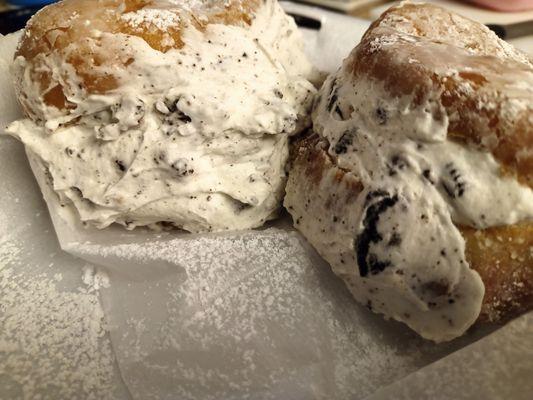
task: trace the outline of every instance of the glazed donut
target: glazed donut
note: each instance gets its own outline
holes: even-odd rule
[[[14,61],[14,80],[19,101],[28,119],[12,124],[7,131],[23,142],[32,157],[42,165],[62,206],[72,208],[76,217],[86,224],[102,229],[115,222],[130,228],[145,225],[167,224],[194,232],[258,227],[274,216],[281,202],[286,178],[285,167],[288,156],[288,138],[310,123],[308,116],[316,89],[310,81],[315,78],[315,72],[303,53],[301,37],[293,20],[284,13],[276,0],[96,0],[66,0],[44,8],[31,19],[23,34]]]
[[[339,70],[328,78],[319,92],[313,111],[313,131],[295,142],[284,204],[292,216],[296,226],[345,282],[356,299],[374,311],[403,322],[424,337],[438,342],[450,340],[463,334],[476,320],[502,322],[533,307],[533,66],[527,57],[499,39],[484,26],[433,5],[403,3],[388,10],[373,24]]]

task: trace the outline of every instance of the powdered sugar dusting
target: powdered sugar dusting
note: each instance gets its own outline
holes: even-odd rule
[[[109,288],[110,286],[109,278],[105,272],[97,270],[95,267],[87,263],[83,268],[82,282],[87,286],[87,290],[91,293],[97,291],[101,288]]]
[[[234,3],[238,3],[233,0],[158,0],[157,2],[159,6],[163,6],[166,4],[191,12],[197,13],[203,10],[211,10],[212,12],[216,12],[229,7]]]
[[[80,287],[76,293],[59,290],[57,286],[63,275],[55,274],[52,278],[43,272],[30,278],[24,272],[25,264],[21,262],[20,256],[27,246],[22,247],[10,239],[0,245],[0,345],[0,397],[4,394],[10,398],[17,392],[23,399],[54,398],[61,399],[82,397],[86,399],[112,399],[113,388],[112,383],[114,357],[112,356],[109,338],[105,337],[106,332],[103,313],[97,293],[86,287]]]
[[[145,8],[134,12],[130,12],[122,15],[121,19],[134,28],[139,28],[144,25],[150,25],[162,31],[168,30],[169,28],[174,27],[179,23],[180,19],[179,15],[174,11],[162,9],[155,9]]]
[[[113,246],[101,246],[88,243],[75,245],[72,250],[86,258],[98,257],[120,265],[144,264],[144,278],[113,286],[104,296],[114,318],[111,323],[118,328],[113,339],[123,375],[130,389],[144,399],[167,397],[212,399],[225,398],[281,398],[292,392],[300,397],[311,398],[329,395],[338,398],[355,398],[368,394],[384,382],[390,382],[437,356],[434,346],[427,344],[399,325],[391,325],[356,305],[340,281],[335,278],[329,269],[296,233],[271,228],[263,231],[190,237],[189,236]],[[412,355],[397,355],[404,348],[412,347]],[[168,266],[163,275],[158,267],[163,265]],[[131,293],[135,293],[135,304],[131,304]]]
[[[431,38],[437,38],[441,41],[464,48],[472,54],[482,55],[489,55],[511,60],[532,66],[528,56],[515,48],[510,44],[498,38],[496,34],[484,25],[474,23],[469,19],[437,6],[429,4],[422,7],[418,4],[409,2],[403,2],[398,6],[393,8],[382,17],[381,26],[388,26],[404,33]]]
[[[235,3],[243,10],[242,3],[228,0],[223,1],[205,0],[156,0],[150,6],[131,12],[122,15],[121,19],[127,23],[132,27],[139,29],[144,26],[151,26],[163,31],[177,26],[181,19],[180,16],[184,13],[191,14],[196,18],[203,21],[207,18],[207,14],[215,14],[220,13]]]
[[[384,46],[389,46],[394,44],[398,42],[398,35],[390,35],[386,36],[383,36],[377,37],[370,42],[369,52],[374,53],[381,50]]]

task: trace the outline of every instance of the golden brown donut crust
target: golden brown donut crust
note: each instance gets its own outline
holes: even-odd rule
[[[485,293],[481,310],[479,321],[502,322],[533,309],[533,222],[527,222],[516,225],[479,230],[466,227],[458,227],[466,242],[466,258],[471,268],[478,272],[485,286]],[[302,179],[291,179],[297,186],[290,189],[304,193],[313,193],[320,189],[321,181],[333,172],[336,179],[328,195],[324,208],[328,210],[344,209],[343,204],[352,204],[364,188],[358,177],[351,172],[339,168],[327,152],[328,144],[317,135],[312,133],[294,142],[291,155],[291,174]],[[309,196],[309,202],[317,201],[318,196]],[[297,227],[299,222],[295,221]]]
[[[373,79],[383,83],[391,96],[413,95],[413,105],[419,105],[431,98],[441,103],[449,119],[449,137],[457,141],[478,146],[491,152],[501,165],[502,172],[517,177],[520,182],[533,187],[533,66],[526,56],[500,40],[484,26],[434,5],[406,3],[390,9],[371,25],[351,59],[351,68],[356,79]],[[394,41],[393,46],[382,45],[388,41]]]
[[[527,222],[522,224],[500,227],[495,227],[484,230],[480,230],[464,227],[459,228],[466,242],[466,258],[472,268],[480,274],[485,286],[485,295],[480,318],[489,321],[495,321],[506,320],[523,312],[533,309],[533,223]]]
[[[184,45],[181,34],[186,26],[192,25],[201,31],[210,23],[222,23],[228,25],[251,24],[254,12],[260,4],[260,0],[212,0],[213,7],[200,15],[195,15],[178,7],[169,9],[178,15],[179,19],[175,26],[162,29],[148,20],[133,25],[121,18],[124,14],[138,11],[147,7],[158,7],[158,0],[65,0],[45,7],[29,21],[14,57],[23,56],[31,67],[30,72],[32,79],[39,82],[46,105],[55,107],[61,111],[73,107],[67,101],[62,84],[42,67],[43,58],[53,53],[62,57],[73,66],[81,80],[82,88],[89,94],[104,94],[118,87],[117,79],[112,74],[100,72],[98,67],[109,67],[124,68],[134,60],[125,52],[116,53],[104,47],[98,33],[126,34],[139,37],[146,41],[152,48],[164,52],[174,49],[180,48]],[[18,97],[27,115],[36,121],[40,116],[24,100],[24,95]],[[14,77],[20,82],[21,77]]]

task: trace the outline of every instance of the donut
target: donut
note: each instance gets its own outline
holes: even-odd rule
[[[87,226],[104,228],[116,222],[131,230],[138,226],[162,227],[170,226],[194,232],[255,228],[275,216],[282,201],[288,155],[288,138],[310,125],[309,115],[316,89],[313,83],[317,74],[304,55],[302,40],[293,20],[284,13],[276,0],[66,0],[44,8],[29,21],[16,52],[13,65],[15,89],[26,118],[11,125],[7,132],[23,142],[28,152],[44,170],[61,206],[70,208],[75,219]]]
[[[337,72],[328,77],[320,90],[312,112],[313,128],[294,142],[284,204],[298,229],[345,282],[356,300],[375,312],[404,323],[423,337],[437,342],[448,341],[464,334],[476,321],[500,323],[533,308],[533,66],[528,57],[499,39],[484,26],[434,5],[405,2],[386,11],[368,30]]]

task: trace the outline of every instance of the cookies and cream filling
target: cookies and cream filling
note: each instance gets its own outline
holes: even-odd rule
[[[350,174],[362,184],[363,191],[352,202],[350,188],[340,189],[338,176],[334,171],[322,178],[318,192],[311,195],[316,199],[305,201],[292,192],[290,180],[285,202],[301,231],[338,274],[345,280],[356,299],[375,311],[405,323],[424,337],[439,342],[459,337],[478,318],[484,294],[484,285],[478,274],[470,268],[465,258],[465,242],[457,226],[469,226],[477,228],[506,225],[533,219],[533,191],[510,176],[505,176],[492,154],[448,139],[448,117],[439,100],[430,100],[415,107],[411,97],[391,97],[380,82],[369,78],[354,78],[347,60],[340,70],[328,78],[320,92],[313,114],[314,130],[321,138],[322,146],[337,169]]]
[[[276,212],[283,194],[289,135],[296,133],[309,123],[308,113],[316,90],[310,80],[315,73],[303,53],[301,38],[294,21],[285,14],[276,1],[261,2],[249,26],[210,24],[201,32],[191,24],[180,33],[184,47],[163,52],[155,50],[139,37],[117,33],[94,32],[102,47],[118,58],[128,60],[126,67],[110,68],[109,73],[118,79],[118,88],[102,95],[87,93],[75,84],[80,79],[64,55],[48,54],[43,62],[55,78],[63,82],[70,111],[66,114],[45,103],[38,82],[31,82],[27,61],[19,55],[13,67],[24,75],[27,100],[42,113],[42,124],[27,119],[13,123],[7,131],[22,141],[47,169],[53,188],[65,207],[74,207],[83,222],[102,228],[116,222],[129,227],[166,222],[190,231],[241,229],[260,226]],[[162,18],[142,8],[137,15],[123,14],[128,23],[149,18]]]

